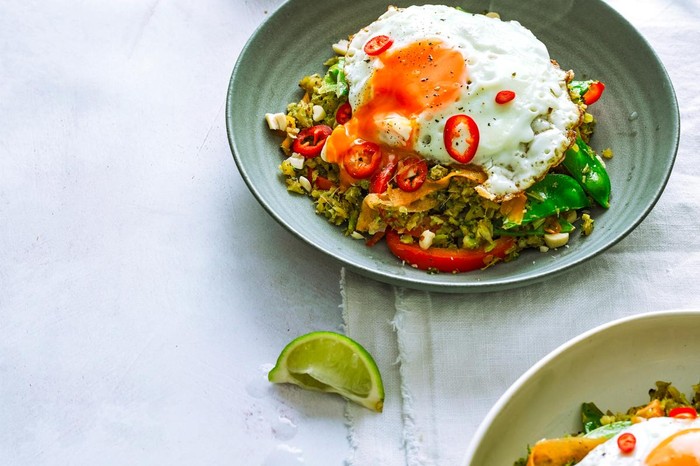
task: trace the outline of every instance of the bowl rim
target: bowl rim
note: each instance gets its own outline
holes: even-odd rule
[[[246,169],[234,134],[233,95],[237,77],[241,70],[246,55],[258,39],[258,35],[273,21],[287,14],[289,9],[293,9],[295,3],[303,0],[286,0],[273,11],[253,31],[238,55],[228,83],[225,104],[226,129],[229,146],[237,168],[249,190],[267,213],[280,225],[297,238],[328,257],[341,266],[367,277],[392,285],[435,292],[456,293],[479,293],[518,288],[545,281],[565,273],[605,252],[623,240],[643,222],[659,201],[668,183],[676,161],[680,140],[681,122],[677,95],[669,74],[664,64],[656,52],[643,35],[616,10],[602,0],[596,0],[608,13],[631,28],[636,34],[638,39],[655,59],[668,87],[671,96],[673,139],[668,148],[669,157],[668,168],[661,182],[653,189],[651,200],[625,228],[621,229],[597,249],[586,255],[575,259],[559,263],[546,270],[535,270],[518,277],[509,276],[481,277],[473,281],[461,282],[440,279],[446,274],[425,274],[426,279],[397,273],[403,265],[397,258],[396,270],[378,270],[370,265],[345,259],[331,248],[321,245],[291,226],[273,207],[257,187]],[[338,238],[343,239],[342,233]]]
[[[684,309],[674,309],[654,311],[627,316],[604,323],[590,329],[570,339],[553,350],[543,357],[522,374],[499,398],[487,413],[474,434],[468,446],[461,466],[471,466],[471,459],[493,423],[501,411],[532,377],[561,356],[580,344],[604,332],[635,322],[657,319],[661,317],[674,318],[689,316],[695,316],[700,317],[700,308],[688,308]]]

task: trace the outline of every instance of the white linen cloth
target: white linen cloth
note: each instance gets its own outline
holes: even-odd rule
[[[505,390],[536,361],[567,340],[595,326],[628,315],[666,309],[697,308],[700,271],[700,166],[697,152],[700,148],[700,94],[696,80],[700,73],[697,50],[700,39],[700,3],[696,1],[663,2],[655,0],[646,2],[614,1],[609,2],[631,21],[652,45],[669,72],[677,94],[681,115],[681,140],[675,168],[666,189],[654,210],[634,232],[607,252],[550,281],[508,291],[479,294],[454,295],[424,292],[381,284],[345,270],[341,282],[347,334],[360,342],[376,357],[386,385],[385,413],[379,415],[348,404],[352,454],[347,463],[354,465],[458,465],[470,439],[488,410]]]

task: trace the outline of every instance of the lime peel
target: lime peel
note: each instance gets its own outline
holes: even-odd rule
[[[374,411],[382,412],[384,400],[384,388],[379,370],[372,356],[357,342],[342,334],[326,331],[317,331],[300,336],[290,342],[281,352],[275,366],[268,374],[268,381],[275,383],[291,383],[306,389],[340,394],[347,399]]]

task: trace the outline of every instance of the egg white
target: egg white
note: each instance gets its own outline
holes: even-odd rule
[[[645,459],[654,448],[662,441],[668,437],[682,430],[700,428],[700,419],[690,420],[665,417],[658,417],[632,425],[623,432],[630,432],[636,437],[636,444],[634,450],[629,453],[622,453],[617,444],[617,438],[623,433],[619,434],[592,450],[577,466],[642,466],[646,464]],[[700,459],[700,444],[697,450]]]
[[[454,103],[443,106],[437,110],[429,109],[408,119],[402,114],[380,124],[385,126],[382,137],[375,141],[389,147],[404,144],[408,126],[416,129],[411,133],[413,150],[425,158],[443,164],[457,163],[446,151],[443,138],[446,119],[455,114],[467,114],[477,122],[481,141],[471,163],[484,171],[488,178],[477,190],[487,198],[499,200],[506,199],[532,185],[563,158],[565,151],[573,142],[573,128],[579,124],[582,116],[580,108],[572,102],[567,89],[568,74],[551,61],[546,46],[527,29],[517,22],[468,13],[447,6],[425,5],[401,9],[392,7],[374,22],[356,33],[351,39],[346,56],[345,71],[349,84],[349,99],[354,111],[372,100],[372,75],[383,64],[377,57],[367,55],[363,49],[368,40],[378,35],[387,35],[393,39],[392,49],[399,49],[420,41],[439,39],[445,46],[459,50],[466,63],[469,80]],[[513,90],[517,97],[505,106],[495,103],[495,95],[502,90]]]

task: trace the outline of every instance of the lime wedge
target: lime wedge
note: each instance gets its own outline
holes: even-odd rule
[[[303,335],[290,342],[282,351],[275,366],[268,374],[269,381],[275,383],[292,383],[306,389],[336,393],[371,410],[381,412],[383,408],[384,388],[379,370],[373,358],[361,345],[345,335],[326,331],[319,331]]]

